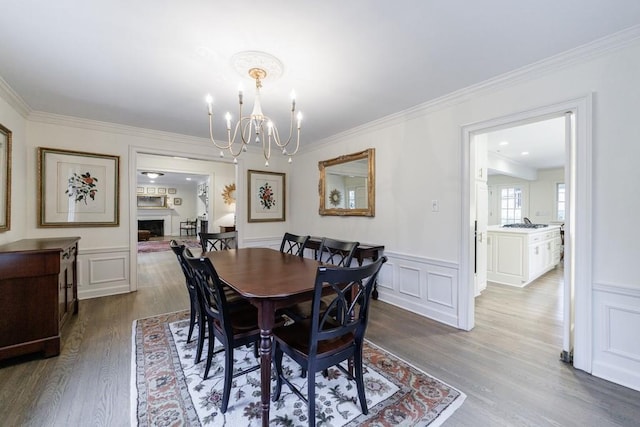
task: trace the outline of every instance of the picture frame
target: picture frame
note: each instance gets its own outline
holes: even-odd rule
[[[168,194],[176,194],[177,192],[176,188],[168,188]]]
[[[147,189],[146,193],[149,194],[155,194],[156,192],[156,191],[155,187],[147,187]]]
[[[286,174],[282,173],[266,171],[248,170],[248,222],[268,222],[285,221],[286,217]]]
[[[137,187],[137,194],[144,194],[144,187]]]
[[[106,227],[119,225],[119,156],[42,147],[38,147],[38,227]]]
[[[166,194],[166,188],[158,188],[157,190],[158,194]]]
[[[12,136],[12,131],[0,124],[0,232],[9,231],[11,222],[11,174]]]
[[[178,206],[182,205],[182,198],[175,197],[173,200],[173,204],[176,206]]]

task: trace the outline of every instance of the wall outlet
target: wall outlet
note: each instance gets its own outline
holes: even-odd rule
[[[439,210],[439,204],[438,200],[432,200],[431,204],[432,206],[432,212],[438,212]]]

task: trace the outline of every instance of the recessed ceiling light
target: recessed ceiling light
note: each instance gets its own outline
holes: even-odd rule
[[[155,181],[153,180],[148,181],[151,183],[155,183]]]
[[[509,142],[507,141],[503,141],[498,144],[501,146],[505,146],[509,144]]]
[[[524,151],[520,154],[524,156],[530,155],[529,154],[529,152],[528,151]]]
[[[186,178],[187,181],[191,181],[191,178],[189,177]]]
[[[160,176],[162,176],[165,174],[161,172],[147,171],[142,171],[141,173],[149,178],[154,179]]]

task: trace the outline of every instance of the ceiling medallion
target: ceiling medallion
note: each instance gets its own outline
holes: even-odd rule
[[[281,61],[276,57],[265,52],[257,51],[245,51],[235,54],[231,59],[231,64],[238,74],[243,78],[247,76],[247,71],[253,68],[258,68],[266,72],[270,81],[274,81],[278,79],[283,75],[284,67]],[[267,76],[261,78],[263,79]]]

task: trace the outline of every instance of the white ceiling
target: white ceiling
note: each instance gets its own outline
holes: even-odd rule
[[[299,1],[273,0],[268,2],[197,0],[186,1],[116,0],[25,0],[4,2],[0,14],[0,75],[32,110],[204,137],[208,131],[204,98],[208,92],[214,96],[218,123],[226,110],[236,113],[238,83],[241,79],[229,62],[234,53],[249,50],[265,51],[278,57],[284,63],[284,75],[277,81],[264,80],[263,109],[280,124],[280,133],[287,133],[289,94],[295,88],[298,108],[304,113],[303,139],[309,143],[436,98],[590,42],[640,23],[640,2],[636,0],[542,0],[523,2],[508,0],[349,0]],[[245,103],[251,105],[250,80],[244,79]]]
[[[147,171],[154,172],[161,172],[164,174],[156,178],[152,179],[142,174],[143,170],[137,170],[137,182],[138,186],[160,186],[191,185],[195,188],[197,183],[206,182],[210,176],[206,175],[201,175],[189,173],[168,172],[163,169],[159,170],[154,169]]]
[[[488,152],[528,167],[538,169],[562,167],[565,165],[565,121],[564,116],[546,120],[513,127],[487,133],[487,148]]]

